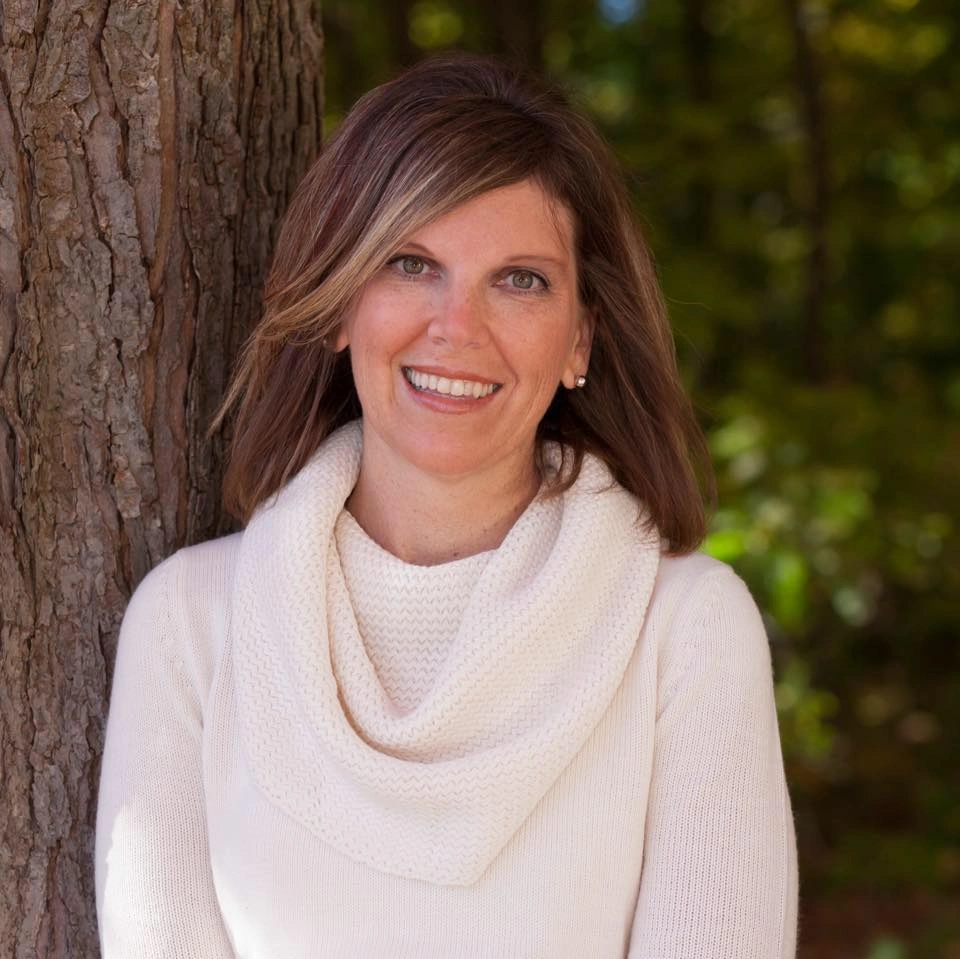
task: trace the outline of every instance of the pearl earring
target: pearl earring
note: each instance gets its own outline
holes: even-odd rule
[[[575,384],[576,388],[581,389],[585,387],[587,381],[585,375],[580,375],[576,377]]]

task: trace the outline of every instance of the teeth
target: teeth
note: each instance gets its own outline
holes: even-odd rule
[[[404,367],[403,372],[405,377],[417,390],[427,390],[444,395],[459,397],[464,396],[478,399],[488,395],[500,388],[498,384],[459,379],[451,379],[423,373],[410,368]]]

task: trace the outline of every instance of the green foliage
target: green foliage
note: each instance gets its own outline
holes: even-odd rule
[[[802,31],[792,29],[787,0],[641,0],[599,3],[561,0],[518,6],[507,22],[496,21],[498,6],[427,0],[403,6],[414,56],[450,45],[502,53],[521,35],[539,35],[535,64],[566,86],[615,144],[635,191],[638,213],[656,254],[676,331],[681,364],[708,433],[718,472],[721,502],[705,547],[745,577],[764,612],[774,651],[777,699],[796,810],[807,895],[879,884],[889,890],[923,887],[950,898],[960,894],[960,765],[954,739],[960,719],[960,276],[960,13],[955,0],[806,0],[800,3]],[[349,60],[328,33],[331,120],[402,61],[377,4],[329,0],[324,14],[363,49]],[[890,936],[862,951],[873,959],[939,954],[940,946],[915,946]]]

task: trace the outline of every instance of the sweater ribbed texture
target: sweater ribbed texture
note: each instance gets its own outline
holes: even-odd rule
[[[316,835],[349,857],[383,871],[428,882],[469,885],[478,879],[581,747],[610,703],[640,634],[659,562],[659,536],[637,526],[637,504],[593,457],[583,464],[579,480],[563,499],[538,500],[521,515],[475,585],[436,682],[415,712],[397,715],[365,651],[336,552],[334,527],[358,475],[362,440],[359,428],[353,425],[335,433],[270,506],[255,513],[241,540],[232,610],[233,666],[245,748],[253,775],[264,795]]]
[[[374,668],[379,683],[396,710],[401,714],[409,712],[419,705],[436,682],[468,605],[473,588],[493,554],[486,552],[436,566],[422,566],[406,563],[383,549],[366,534],[348,511],[344,510],[336,521],[335,532],[338,557],[364,649]]]
[[[497,551],[432,568],[408,566],[374,545],[342,510],[358,469],[360,433],[354,426],[336,435],[243,533],[181,551],[148,576],[131,601],[121,632],[101,784],[97,834],[97,897],[104,957],[302,957],[596,957],[600,959],[789,959],[794,953],[797,891],[793,832],[777,733],[767,642],[754,603],[731,570],[705,557],[660,558],[657,542],[636,524],[636,505],[590,457],[579,480],[564,497],[534,500]]]

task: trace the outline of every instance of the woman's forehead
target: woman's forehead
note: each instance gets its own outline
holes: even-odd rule
[[[523,241],[536,243],[564,256],[571,252],[574,238],[574,217],[568,206],[549,192],[537,180],[529,179],[498,187],[477,194],[411,229],[404,240],[428,242],[445,237],[454,237],[467,232],[474,242],[483,237],[515,240],[523,246]]]

